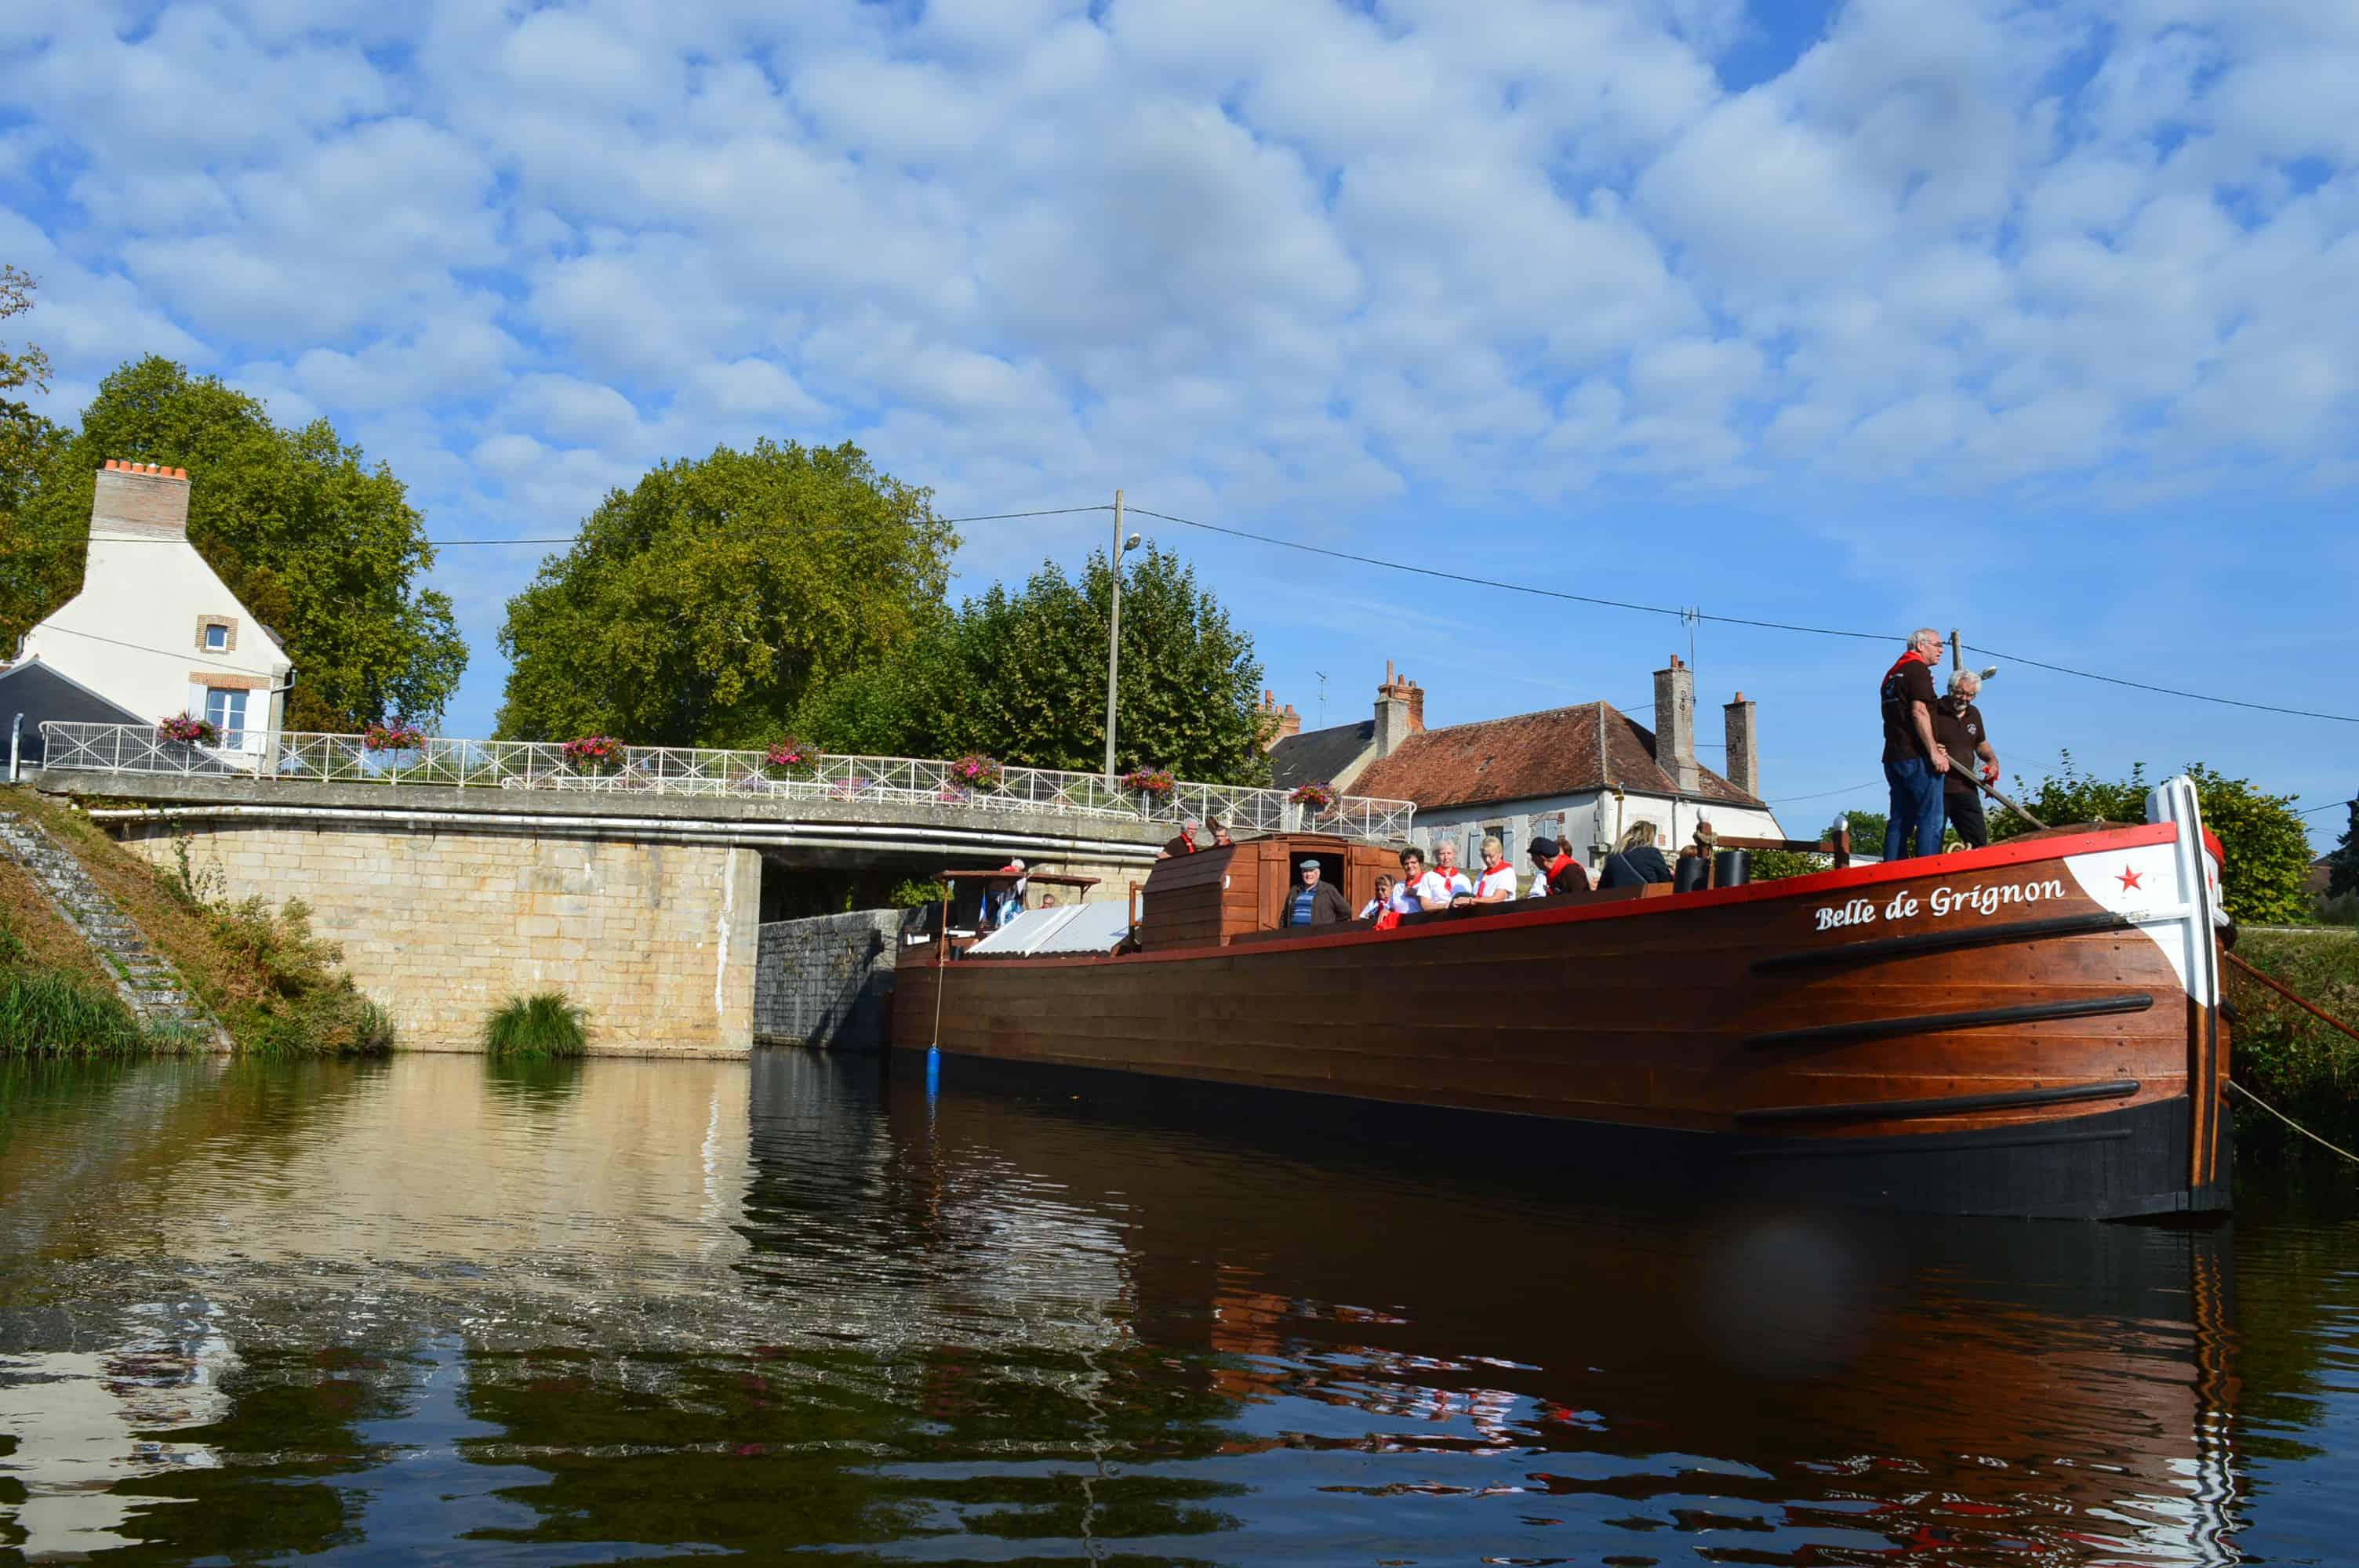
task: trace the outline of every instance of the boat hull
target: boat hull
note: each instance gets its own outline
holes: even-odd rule
[[[894,1044],[980,1062],[1141,1074],[1161,1085],[1270,1090],[1431,1112],[1482,1113],[1489,1140],[1530,1140],[1564,1161],[1592,1154],[1667,1178],[1761,1182],[1799,1199],[1948,1212],[2096,1217],[2219,1212],[2226,1207],[2229,1131],[2219,1100],[2228,1047],[2215,1003],[2206,869],[2188,861],[2192,825],[2162,823],[1667,899],[1543,903],[1410,924],[1391,933],[1353,929],[1110,957],[926,962],[913,949],[898,975]]]

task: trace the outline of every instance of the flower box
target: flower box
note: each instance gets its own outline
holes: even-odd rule
[[[1307,783],[1294,787],[1288,798],[1290,803],[1303,807],[1307,815],[1315,816],[1333,809],[1339,799],[1337,792],[1327,784]]]
[[[774,778],[806,777],[815,771],[823,755],[819,749],[789,736],[774,742],[766,748],[764,756],[764,769]]]
[[[369,752],[418,750],[425,745],[425,735],[419,728],[398,721],[391,724],[371,723],[363,736],[364,746]]]
[[[1176,786],[1172,773],[1165,769],[1137,769],[1123,776],[1121,782],[1124,787],[1151,801],[1158,801],[1169,796]]]
[[[1004,766],[997,760],[984,755],[970,753],[952,762],[948,770],[951,782],[962,788],[979,791],[998,790],[1004,780]]]
[[[566,764],[576,773],[591,775],[603,775],[621,764],[626,749],[623,742],[612,737],[598,735],[568,741],[561,748],[561,755]]]
[[[163,718],[158,722],[157,734],[159,741],[185,744],[213,744],[219,741],[219,730],[210,720],[194,715],[183,714]]]

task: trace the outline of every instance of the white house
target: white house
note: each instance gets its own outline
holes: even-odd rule
[[[1520,871],[1526,848],[1536,836],[1555,838],[1594,873],[1623,829],[1643,818],[1654,822],[1667,855],[1690,839],[1701,818],[1725,837],[1782,838],[1788,836],[1757,792],[1758,771],[1754,704],[1740,694],[1723,709],[1728,752],[1725,773],[1701,765],[1695,752],[1693,674],[1677,656],[1655,675],[1657,727],[1650,731],[1603,701],[1432,730],[1424,728],[1422,688],[1388,668],[1372,721],[1282,736],[1270,751],[1274,784],[1332,782],[1357,795],[1410,800],[1418,806],[1411,838],[1430,851],[1443,838],[1459,843],[1461,865],[1479,866],[1479,840],[1495,833]]]
[[[85,570],[81,592],[24,636],[18,661],[38,660],[147,721],[185,713],[210,719],[221,734],[219,751],[260,758],[272,733],[280,730],[292,665],[277,637],[243,606],[186,536],[190,485],[185,470],[110,460],[97,475]]]

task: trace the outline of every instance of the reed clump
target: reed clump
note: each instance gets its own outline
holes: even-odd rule
[[[2253,1093],[2313,1131],[2346,1148],[2359,1148],[2359,1042],[2324,1023],[2230,966],[2224,966],[2227,995],[2240,1016],[2230,1035],[2233,1076]],[[2272,932],[2246,927],[2234,953],[2335,1018],[2359,1026],[2359,935]],[[2240,1156],[2268,1159],[2289,1154],[2332,1158],[2263,1113],[2240,1107],[2235,1130]]]
[[[10,965],[0,968],[0,1055],[50,1056],[103,1056],[171,1048],[177,1042],[146,1029],[120,999],[78,979],[57,971]]]
[[[551,990],[528,996],[511,996],[486,1019],[480,1035],[484,1051],[492,1056],[530,1060],[581,1056],[587,1052],[586,1010],[571,1002],[561,991]]]

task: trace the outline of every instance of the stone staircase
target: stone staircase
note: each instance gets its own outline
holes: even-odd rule
[[[11,812],[0,811],[0,851],[25,867],[42,887],[60,914],[84,936],[114,976],[124,1000],[142,1022],[156,1030],[188,1036],[192,1043],[226,1052],[232,1045],[225,1030],[116,904],[89,876],[77,857],[39,826]]]

